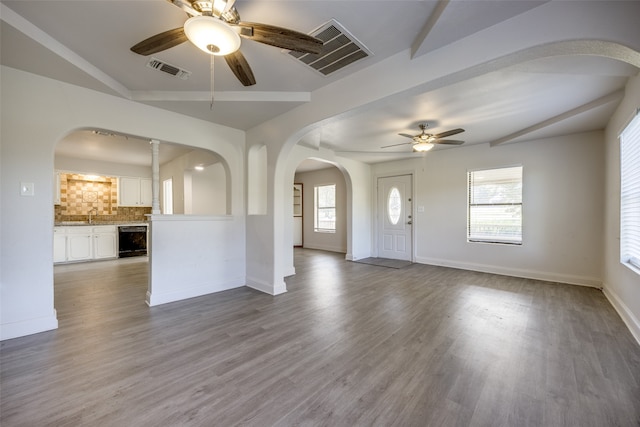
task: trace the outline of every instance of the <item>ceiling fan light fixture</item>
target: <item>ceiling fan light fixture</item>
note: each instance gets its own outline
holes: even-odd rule
[[[413,151],[418,152],[426,152],[430,150],[434,147],[434,144],[427,142],[419,142],[413,145]]]
[[[239,35],[227,24],[219,19],[211,16],[200,15],[189,18],[184,25],[184,32],[188,39],[196,46],[203,51],[212,55],[221,56],[225,56],[238,50],[241,43]]]

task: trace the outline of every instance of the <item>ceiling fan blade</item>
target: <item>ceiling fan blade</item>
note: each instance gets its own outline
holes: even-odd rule
[[[460,145],[464,143],[466,141],[456,140],[447,140],[443,139],[443,140],[438,139],[431,142],[435,144],[452,145]]]
[[[230,54],[223,56],[231,70],[241,83],[245,86],[251,86],[257,84],[253,73],[246,59],[242,53],[238,50]]]
[[[244,22],[240,22],[235,25],[243,27],[250,27],[254,30],[251,35],[248,31],[241,31],[239,36],[252,40],[269,45],[298,52],[317,54],[321,53],[323,45],[322,40],[316,38],[300,32],[284,28],[260,23]]]
[[[404,143],[389,145],[380,147],[380,148],[384,148],[395,147],[396,146],[412,144],[411,142],[406,142],[408,143]]]
[[[410,135],[405,133],[399,133],[398,135],[409,138],[413,139],[415,137],[414,135]]]
[[[447,131],[434,135],[437,139],[443,138],[454,135],[464,132],[464,129],[458,128],[456,129],[455,129]]]
[[[138,54],[146,56],[152,54],[168,49],[183,43],[188,40],[184,32],[183,27],[180,27],[157,34],[142,41],[130,48],[131,51]]]

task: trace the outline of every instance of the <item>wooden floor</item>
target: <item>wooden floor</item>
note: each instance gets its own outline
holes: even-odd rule
[[[599,290],[415,264],[399,270],[344,261],[341,254],[295,249],[297,275],[287,279],[288,293],[275,297],[244,288],[151,308],[145,305],[147,266],[144,258],[55,267],[55,296],[59,330],[1,342],[1,427],[18,426],[320,426],[640,426],[640,348]]]

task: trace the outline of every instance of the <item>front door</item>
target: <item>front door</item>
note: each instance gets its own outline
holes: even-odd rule
[[[412,175],[403,175],[399,176],[378,178],[378,257],[385,258],[412,261]]]

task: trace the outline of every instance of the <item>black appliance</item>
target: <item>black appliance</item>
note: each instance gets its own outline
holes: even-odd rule
[[[147,255],[147,227],[138,225],[134,226],[119,226],[119,257],[130,257]]]

